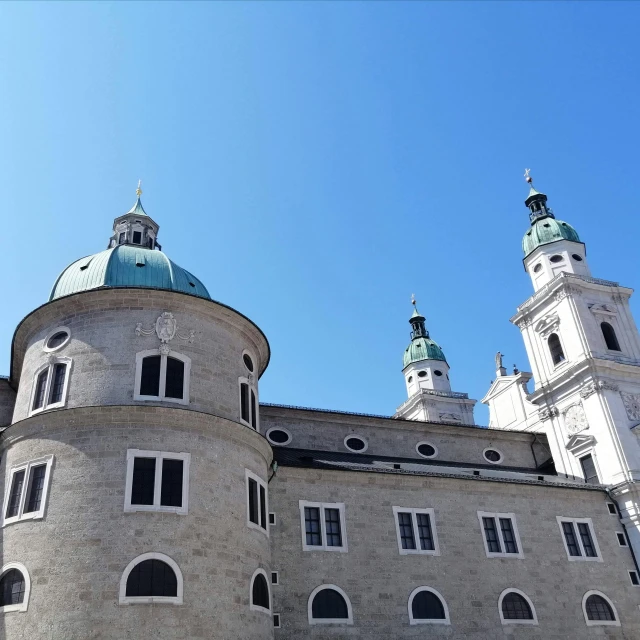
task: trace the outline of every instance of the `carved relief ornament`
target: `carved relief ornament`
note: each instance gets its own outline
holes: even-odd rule
[[[555,301],[558,302],[562,301],[565,298],[569,296],[575,296],[577,297],[581,295],[581,289],[577,287],[569,285],[567,285],[564,287],[555,294]]]
[[[604,380],[600,380],[596,381],[591,381],[582,387],[580,394],[581,398],[585,399],[589,397],[595,393],[599,390],[605,390],[618,391],[619,387],[614,383]]]
[[[552,333],[556,331],[560,323],[560,319],[557,313],[552,313],[547,315],[541,319],[536,323],[534,328],[536,332],[540,334],[542,338],[546,338]]]
[[[523,330],[533,324],[532,320],[529,318],[524,318],[518,322],[517,325],[519,329]]]
[[[597,316],[609,316],[609,317],[617,315],[617,310],[613,305],[605,304],[593,304],[588,306],[592,313]]]
[[[559,414],[558,408],[552,405],[539,411],[538,415],[541,420],[544,421],[554,417],[557,417]]]
[[[142,322],[137,323],[135,329],[136,336],[150,336],[155,332],[161,343],[159,349],[162,354],[166,355],[170,352],[169,342],[173,340],[176,336],[190,344],[194,343],[195,335],[195,330],[189,330],[185,335],[178,332],[177,322],[172,313],[168,312],[163,312],[157,319],[153,328],[144,330]]]
[[[640,394],[634,394],[621,392],[621,395],[626,412],[629,419],[634,420],[640,420]]]

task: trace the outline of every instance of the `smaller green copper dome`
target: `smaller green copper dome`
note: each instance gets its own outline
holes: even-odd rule
[[[81,259],[68,266],[56,280],[50,296],[50,301],[73,293],[106,287],[133,287],[161,289],[180,292],[204,298],[210,299],[207,289],[196,277],[170,260],[163,252],[142,247],[123,244]]]
[[[415,337],[406,349],[403,356],[403,368],[412,363],[424,360],[438,360],[446,362],[445,356],[439,345],[434,341],[428,337]]]
[[[565,222],[550,216],[538,218],[533,222],[531,228],[525,233],[522,243],[523,252],[525,258],[540,246],[558,241],[564,239],[575,242],[581,242],[577,232],[572,226]]]

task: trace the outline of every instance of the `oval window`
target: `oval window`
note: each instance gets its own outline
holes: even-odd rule
[[[254,367],[253,362],[251,358],[246,352],[243,356],[243,360],[246,367],[250,372],[254,372]]]
[[[432,445],[426,442],[417,443],[416,450],[421,457],[429,458],[434,457],[437,453],[437,449]]]
[[[411,377],[410,375],[408,379],[407,378],[408,383],[412,383],[413,379],[412,375]]]
[[[427,376],[427,372],[425,371],[421,371],[419,372],[418,373],[418,377],[422,378]]]
[[[56,351],[66,345],[70,338],[70,331],[65,327],[56,328],[45,340],[44,349],[46,351]]]
[[[486,460],[492,463],[498,463],[502,461],[503,456],[499,451],[492,449],[486,449],[484,452],[484,456]]]
[[[550,262],[554,263],[558,263],[562,261],[563,259],[564,258],[560,255],[556,254],[557,255],[554,255],[549,258]]]
[[[579,255],[577,254],[572,254],[572,257],[575,261],[580,262],[584,259]]]
[[[365,439],[359,436],[347,436],[344,441],[344,444],[346,448],[354,452],[364,452],[368,447],[367,443]]]
[[[269,441],[274,444],[280,445],[284,445],[289,443],[292,439],[291,434],[287,431],[283,429],[276,428],[272,428],[267,432],[266,436]]]
[[[442,371],[438,370],[434,370],[434,374],[437,376],[441,376],[443,375]]]
[[[539,263],[537,264],[536,264],[533,270],[533,271],[537,273],[538,272],[542,269],[542,265]]]

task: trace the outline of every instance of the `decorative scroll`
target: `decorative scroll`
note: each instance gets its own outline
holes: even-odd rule
[[[554,417],[558,417],[559,413],[558,409],[554,406],[550,406],[540,410],[538,414],[540,419],[544,421]]]
[[[163,312],[157,319],[154,327],[150,329],[143,329],[143,323],[137,323],[135,330],[136,336],[150,336],[155,332],[161,343],[159,350],[162,354],[166,355],[170,352],[169,342],[177,336],[180,339],[192,344],[195,338],[195,330],[191,330],[186,334],[182,334],[178,332],[177,322],[172,313],[168,312]]]

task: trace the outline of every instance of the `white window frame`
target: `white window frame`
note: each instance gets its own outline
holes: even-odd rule
[[[71,375],[72,359],[68,357],[58,356],[50,356],[48,362],[37,369],[34,374],[32,388],[29,401],[29,416],[48,410],[64,407],[66,403],[70,376]],[[53,376],[56,364],[66,364],[65,378],[63,387],[61,400],[55,403],[49,403],[52,388]],[[46,370],[48,370],[47,378],[44,395],[44,401],[41,407],[34,409],[33,406],[37,389],[39,375]]]
[[[503,558],[524,559],[524,554],[522,544],[520,539],[515,513],[502,513],[477,511],[482,538],[487,558]],[[499,552],[490,552],[484,528],[483,519],[484,517],[496,519],[496,531],[500,541],[503,551]],[[500,518],[510,518],[514,535],[518,548],[518,553],[508,553],[504,550],[506,547],[499,521]]]
[[[268,515],[268,525],[271,526],[276,526],[277,524],[277,520],[276,513],[274,512],[269,512]]]
[[[124,512],[152,512],[175,513],[179,515],[188,515],[190,461],[190,453],[182,452],[178,453],[174,452],[127,449],[127,466],[125,492]],[[135,458],[156,458],[154,493],[154,505],[137,505],[131,504],[132,487],[133,483],[134,463]],[[178,507],[161,505],[162,463],[164,459],[183,460],[182,506]]]
[[[272,617],[272,604],[271,585],[270,578],[265,570],[261,568],[257,568],[254,573],[250,581],[249,598],[250,610],[263,612]],[[269,603],[269,610],[261,606],[253,604],[253,587],[255,579],[258,574],[262,574],[266,581]]]
[[[268,429],[265,435],[270,444],[277,446],[286,446],[290,444],[292,440],[292,434],[286,429],[282,427],[272,427]],[[281,443],[271,440],[270,433],[274,431],[281,431],[285,433],[288,437],[287,441]]]
[[[300,500],[299,505],[301,524],[301,529],[302,547],[303,551],[329,551],[345,553],[349,551],[348,550],[345,515],[345,507],[344,503],[327,503],[304,501]],[[305,516],[304,511],[305,507],[320,508],[321,545],[308,545],[306,542],[306,535]],[[326,539],[325,509],[337,509],[339,512],[342,542],[342,546],[327,546]]]
[[[256,474],[245,468],[245,492],[246,508],[247,526],[260,531],[269,537],[269,511],[268,509],[269,503],[268,484]],[[252,479],[257,482],[258,486],[257,496],[258,502],[258,518],[262,512],[261,506],[260,486],[264,487],[265,501],[264,510],[266,514],[266,527],[264,528],[259,524],[252,522],[250,518],[249,485],[249,479]]]
[[[343,441],[344,447],[350,452],[358,454],[364,454],[368,449],[368,443],[367,439],[362,436],[358,434],[348,434]],[[364,448],[359,450],[354,449],[350,448],[347,444],[347,440],[351,439],[353,438],[358,439],[364,444]]]
[[[600,591],[596,590],[590,590],[585,593],[582,600],[582,609],[585,620],[586,626],[621,626],[619,615],[615,606],[609,597]],[[606,600],[614,612],[615,620],[613,621],[591,620],[588,617],[586,609],[586,600],[592,595],[597,595]]]
[[[636,588],[640,588],[640,579],[640,575],[637,570],[629,570],[628,573],[629,579],[632,587]],[[632,580],[632,574],[636,574],[636,578],[638,579],[639,583],[639,584],[634,584]]]
[[[486,447],[483,451],[483,456],[484,460],[490,464],[499,465],[503,463],[505,457],[502,451],[495,447]],[[487,451],[496,451],[500,456],[500,460],[496,461],[489,460],[486,456]]]
[[[129,563],[122,574],[120,583],[119,600],[119,605],[142,604],[164,604],[183,605],[183,578],[182,573],[177,563],[171,558],[165,554],[154,552],[150,552],[138,556]],[[171,567],[176,575],[177,585],[177,597],[165,596],[126,596],[126,590],[127,580],[133,568],[142,562],[150,559],[154,559],[162,561]]]
[[[281,614],[279,613],[273,613],[273,616],[274,628],[281,628]]]
[[[139,401],[169,402],[179,404],[188,405],[190,396],[190,382],[191,360],[188,356],[174,351],[170,351],[165,354],[158,349],[152,349],[136,353],[136,365],[134,395],[134,400]],[[159,388],[159,396],[140,395],[140,391],[142,367],[143,359],[149,356],[161,356]],[[184,362],[184,374],[183,399],[165,397],[167,360],[170,357]]]
[[[439,556],[440,552],[435,523],[434,508],[413,508],[392,506],[396,530],[398,547],[400,555],[410,555],[414,554]],[[410,512],[412,519],[412,526],[416,545],[416,549],[406,549],[402,548],[399,520],[398,513],[401,512],[405,513]],[[422,550],[420,547],[420,541],[416,514],[425,514],[429,516],[434,547],[434,550]]]
[[[353,612],[350,600],[346,593],[339,587],[333,584],[322,584],[315,588],[311,593],[308,600],[308,621],[309,625],[336,624],[353,625]],[[326,589],[331,589],[337,591],[344,599],[346,603],[348,615],[347,618],[313,618],[312,611],[313,600],[318,593]]]
[[[568,561],[588,561],[603,562],[602,556],[591,518],[577,518],[561,516],[556,517]],[[574,531],[578,545],[582,555],[578,556],[571,556],[568,547],[562,525],[563,522],[572,522],[574,525]],[[580,535],[577,526],[579,523],[588,524],[590,534],[597,556],[591,557],[586,556]]]
[[[554,330],[550,331],[546,337],[542,338],[546,351],[550,374],[553,374],[562,367],[568,364],[569,360],[563,338],[557,326]],[[561,362],[554,364],[548,341],[550,337],[554,333],[558,336],[561,346],[564,358]]]
[[[280,585],[279,576],[279,571],[271,571],[271,579],[270,584],[275,586],[279,586]],[[273,580],[274,575],[275,577],[275,583]]]
[[[621,547],[627,548],[629,547],[625,533],[622,531],[615,531],[616,539],[620,548]],[[624,545],[620,543],[620,539],[617,536],[621,535],[624,541]]]
[[[0,568],[0,579],[9,571],[15,569],[22,573],[25,583],[25,589],[23,601],[22,603],[13,605],[7,605],[0,607],[0,613],[19,612],[26,612],[28,608],[31,586],[31,582],[29,573],[23,564],[16,562],[9,562]]]
[[[258,389],[254,382],[247,377],[238,377],[238,399],[239,403],[238,406],[239,412],[238,416],[240,423],[245,425],[252,429],[254,429],[251,423],[252,414],[251,399],[251,392],[255,393],[255,409],[256,413],[255,418],[255,425],[256,423],[255,431],[259,433],[260,431],[260,415]],[[248,404],[249,420],[244,420],[242,417],[242,391],[241,384],[243,383],[247,384],[249,388]]]
[[[12,467],[9,472],[8,481],[2,508],[2,527],[12,523],[24,520],[39,519],[43,519],[47,504],[51,472],[54,456],[48,456],[26,462]],[[24,513],[24,508],[31,489],[31,474],[33,467],[40,466],[44,464],[46,467],[43,490],[41,501],[40,510],[28,513]],[[18,514],[10,518],[6,518],[6,512],[8,507],[12,487],[15,474],[23,470],[25,471],[25,479],[19,503]]]
[[[502,625],[530,625],[537,626],[538,624],[537,614],[533,603],[527,594],[516,588],[508,588],[503,590],[499,597],[498,603],[498,607],[500,618]],[[531,610],[533,617],[532,619],[510,619],[504,618],[502,607],[502,603],[505,596],[510,593],[515,593],[523,597],[527,602]]]
[[[71,333],[69,328],[65,326],[61,326],[56,328],[48,333],[44,340],[43,347],[43,351],[46,353],[51,353],[56,352],[60,350],[66,346],[69,342],[71,337]],[[60,332],[64,332],[67,334],[67,338],[58,346],[52,348],[47,346],[50,339],[55,335]]]
[[[426,586],[419,586],[412,591],[408,600],[408,612],[410,625],[429,624],[436,624],[449,625],[451,624],[448,606],[445,599],[440,592],[433,588]],[[413,601],[416,595],[424,590],[437,596],[442,603],[445,615],[445,619],[416,619],[413,617],[412,606]]]
[[[612,516],[618,516],[617,509],[615,503],[609,501],[605,501],[605,503],[607,506],[607,513]],[[609,506],[607,505],[611,505],[614,507],[614,511],[612,513],[609,509]]]

